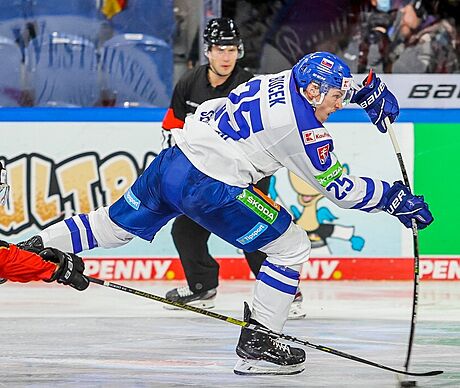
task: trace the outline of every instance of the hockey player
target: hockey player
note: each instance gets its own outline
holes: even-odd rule
[[[87,288],[89,284],[88,279],[83,275],[84,267],[83,261],[77,255],[62,252],[57,249],[43,247],[36,253],[21,249],[14,245],[0,240],[0,284],[8,280],[25,283],[26,282],[42,280],[46,282],[56,281],[74,288],[81,291]],[[0,205],[3,206],[6,202],[8,197],[9,187],[6,181],[6,171],[0,162]]]
[[[61,284],[68,285],[80,291],[85,290],[89,285],[88,279],[83,275],[84,269],[84,264],[81,258],[74,254],[70,253],[66,253],[54,248],[43,248],[37,253],[19,248],[13,244],[0,240],[0,284],[7,280],[24,283],[32,281],[42,280],[46,282],[51,282],[56,281]]]
[[[209,63],[196,67],[181,78],[175,87],[170,106],[162,123],[163,131],[164,145],[169,147],[173,144],[171,132],[172,128],[183,128],[186,116],[196,113],[196,109],[201,103],[214,98],[225,97],[236,87],[252,78],[253,74],[238,66],[237,61],[244,56],[244,46],[237,26],[232,19],[224,18],[216,18],[209,21],[203,33],[203,41],[205,54]],[[210,236],[210,232],[185,215],[180,215],[174,221],[171,233],[183,267],[188,286],[175,288],[165,293],[168,299],[197,306],[205,309],[213,307],[218,285],[219,264],[210,255],[207,244]],[[250,252],[244,251],[245,258],[256,278],[266,255],[259,251]],[[304,318],[306,313],[302,306],[302,295],[299,289],[290,310],[289,319],[296,319]],[[253,185],[267,195],[270,182],[270,177],[265,177]]]
[[[268,255],[256,279],[252,309],[245,303],[244,320],[262,325],[276,332],[282,331],[298,285],[301,265],[309,258],[310,244],[306,233],[294,223],[287,210],[259,194],[251,185],[284,166],[316,188],[338,206],[370,213],[384,211],[396,217],[408,228],[414,219],[420,230],[426,227],[434,220],[423,197],[413,195],[408,188],[399,182],[393,184],[377,179],[347,175],[336,156],[332,138],[323,125],[329,116],[351,99],[361,105],[379,130],[386,131],[384,119],[394,121],[399,112],[397,100],[380,79],[371,73],[365,85],[353,95],[351,74],[347,65],[338,56],[320,51],[305,56],[291,70],[256,77],[232,91],[227,98],[211,100],[200,105],[195,114],[187,118],[183,129],[172,130],[177,145],[161,152],[125,194],[115,204],[58,223],[46,229],[25,246],[37,244],[37,240],[71,251],[97,246],[109,248],[122,245],[137,236],[150,241],[161,227],[178,214],[184,214],[235,246],[248,251],[260,250]],[[304,370],[306,356],[304,350],[280,342],[269,336],[243,328],[236,349],[239,358],[233,372],[240,374],[294,374]]]

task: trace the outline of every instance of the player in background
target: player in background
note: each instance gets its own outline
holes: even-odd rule
[[[227,98],[210,100],[200,105],[195,114],[187,118],[183,129],[172,129],[177,146],[162,151],[123,196],[109,207],[103,207],[84,215],[78,215],[50,226],[22,245],[26,247],[45,243],[70,251],[98,246],[107,248],[124,245],[136,236],[151,241],[158,230],[174,217],[184,214],[236,247],[249,251],[259,250],[268,255],[256,279],[252,309],[245,303],[243,319],[276,332],[282,331],[299,284],[300,268],[309,258],[311,245],[306,233],[294,223],[287,210],[260,195],[252,186],[263,177],[271,175],[283,166],[313,186],[340,207],[371,213],[385,211],[409,228],[414,219],[419,229],[427,228],[433,218],[423,197],[414,195],[400,181],[392,184],[378,179],[348,175],[337,158],[333,140],[323,123],[353,97],[352,101],[361,105],[379,130],[386,131],[384,119],[395,120],[399,112],[397,100],[376,75],[371,73],[363,87],[353,95],[353,80],[348,66],[338,57],[330,53],[318,52],[304,56],[291,70],[256,77],[234,89]],[[243,328],[236,349],[239,359],[233,371],[238,374],[295,374],[304,370],[306,357],[305,350],[281,342],[270,336]]]
[[[81,258],[73,254],[65,253],[53,248],[45,248],[41,249],[36,253],[21,249],[0,239],[0,285],[8,280],[22,283],[41,280],[48,282],[56,281],[62,284],[69,285],[74,288],[81,291],[87,288],[89,284],[88,280],[83,274],[84,268],[84,264]],[[0,161],[0,206],[4,206],[8,198],[9,188],[6,178],[6,171]]]
[[[204,51],[209,63],[196,67],[185,74],[178,82],[174,90],[170,106],[162,123],[163,131],[163,148],[169,147],[173,144],[171,129],[176,128],[183,128],[186,117],[195,113],[197,107],[202,103],[208,100],[220,97],[225,97],[236,87],[252,78],[253,74],[243,69],[237,64],[237,60],[244,56],[244,46],[237,26],[232,19],[224,18],[216,18],[209,21],[203,34]],[[173,289],[165,294],[168,299],[197,306],[205,309],[213,307],[218,285],[219,265],[210,254],[208,247],[210,232],[185,215],[181,215],[176,218],[173,224],[171,233],[183,267],[188,286]],[[243,253],[256,278],[261,266],[266,257],[264,253],[257,251]],[[305,317],[306,313],[302,308],[302,293],[298,291],[290,312],[290,318],[295,319]],[[271,177],[264,177],[253,186],[267,194]]]

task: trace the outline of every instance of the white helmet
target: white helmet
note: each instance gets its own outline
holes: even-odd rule
[[[0,161],[0,206],[4,206],[7,201],[10,187],[7,183],[7,172],[2,163]]]

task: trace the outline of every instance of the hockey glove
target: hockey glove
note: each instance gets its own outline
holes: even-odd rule
[[[54,248],[46,248],[39,253],[43,260],[57,264],[58,266],[56,271],[48,282],[56,281],[61,284],[68,285],[80,291],[85,290],[89,285],[89,281],[83,273],[85,268],[83,261],[80,257],[74,254],[63,252]]]
[[[387,116],[392,124],[394,122],[399,114],[399,105],[395,96],[390,92],[386,86],[375,74],[371,69],[367,78],[363,82],[363,86],[359,91],[355,92],[351,100],[352,103],[357,103],[365,110],[373,124],[376,125],[380,132],[384,133],[388,130],[384,121]]]
[[[44,245],[42,239],[39,235],[35,235],[29,239],[18,243],[19,244],[16,244],[18,248],[31,252],[38,254],[43,250],[44,250]]]
[[[418,229],[423,229],[433,222],[433,217],[428,208],[428,204],[424,200],[423,196],[414,196],[407,187],[399,181],[396,181],[393,185],[383,197],[380,208],[390,214],[397,217],[407,228],[412,228],[412,219],[415,219]]]

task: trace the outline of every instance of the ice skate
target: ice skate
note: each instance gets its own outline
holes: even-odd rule
[[[190,305],[196,307],[204,309],[210,309],[215,307],[214,303],[217,292],[215,288],[199,293],[193,293],[187,285],[183,287],[177,288],[171,290],[166,293],[166,298],[172,301]],[[165,305],[164,308],[172,310],[181,309],[172,305]]]
[[[289,311],[288,320],[296,320],[303,319],[306,317],[307,313],[305,309],[302,304],[303,304],[303,296],[300,290],[298,290],[292,303]]]
[[[239,340],[236,350],[237,355],[241,358],[237,362],[234,368],[234,373],[242,375],[289,375],[301,373],[305,368],[306,352],[300,348],[296,348],[281,342],[277,339],[265,334],[248,329],[242,328],[241,334]],[[251,320],[251,312],[247,303],[245,303],[244,310],[244,320],[258,325],[257,321]]]

